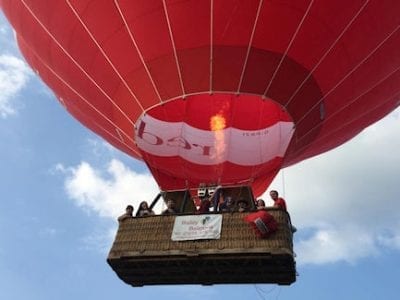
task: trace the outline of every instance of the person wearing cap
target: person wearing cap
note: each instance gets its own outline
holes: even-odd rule
[[[126,208],[125,213],[122,215],[118,217],[118,221],[121,222],[127,219],[132,218],[133,218],[133,213],[134,209],[132,205],[128,205]]]

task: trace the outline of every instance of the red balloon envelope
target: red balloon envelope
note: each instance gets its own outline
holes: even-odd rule
[[[59,100],[74,117],[118,148],[134,157],[145,160],[161,189],[166,190],[197,186],[201,183],[240,184],[251,183],[256,194],[262,193],[281,168],[331,149],[345,142],[398,106],[400,89],[400,1],[330,1],[188,0],[113,0],[58,0],[48,1],[26,0],[0,0],[1,6],[15,30],[20,49],[30,65],[56,94]]]

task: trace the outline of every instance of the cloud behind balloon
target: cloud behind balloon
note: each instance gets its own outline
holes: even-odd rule
[[[15,114],[16,110],[13,102],[19,92],[25,87],[28,82],[32,72],[26,64],[20,59],[12,55],[0,54],[0,116],[5,119],[7,116]]]
[[[115,218],[124,212],[126,205],[131,204],[135,206],[135,211],[141,201],[151,202],[158,192],[155,182],[149,174],[140,174],[131,170],[118,160],[113,159],[107,163],[106,170],[92,166],[87,162],[82,162],[76,166],[66,168],[59,164],[58,170],[63,170],[66,176],[65,181],[65,189],[69,197],[73,200],[75,204],[84,209],[90,213],[94,213],[102,217],[111,218]]]

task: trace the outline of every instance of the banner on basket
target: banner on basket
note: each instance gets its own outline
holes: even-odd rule
[[[203,215],[178,216],[176,216],[171,238],[174,241],[194,240],[203,239],[220,239],[222,220],[222,215],[218,214],[207,214]]]

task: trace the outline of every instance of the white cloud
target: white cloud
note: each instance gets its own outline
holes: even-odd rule
[[[28,66],[20,59],[12,55],[0,54],[0,59],[0,116],[4,118],[10,115],[15,114],[16,110],[13,104],[13,98],[24,88],[28,81],[32,73]]]
[[[298,254],[298,262],[300,265],[309,263],[314,264],[319,264],[336,262],[341,260],[351,263],[355,262],[358,259],[373,255],[377,253],[377,249],[372,235],[368,234],[369,233],[362,228],[358,228],[342,226],[343,227],[324,229],[319,228],[310,238],[306,239],[300,240],[296,246],[296,251]]]
[[[96,169],[87,162],[81,162],[78,166],[74,167],[66,168],[59,164],[56,168],[67,173],[68,175],[65,182],[65,186],[68,196],[79,206],[90,212],[94,212],[102,217],[115,218],[123,213],[127,204],[133,204],[136,210],[141,201],[146,201],[151,202],[158,192],[157,186],[153,178],[147,174],[140,174],[127,168],[121,161],[114,159],[109,162],[105,172]]]
[[[399,109],[381,121],[368,128],[353,140],[337,149],[284,170],[284,181],[279,175],[270,188],[285,190],[285,196],[293,222],[300,231],[296,234],[295,251],[298,255],[298,264],[320,264],[340,261],[353,262],[361,258],[377,254],[386,247],[400,250],[400,225],[398,218],[400,207],[399,197],[400,159],[398,152],[400,148],[400,110]],[[284,188],[281,181],[285,182]]]

